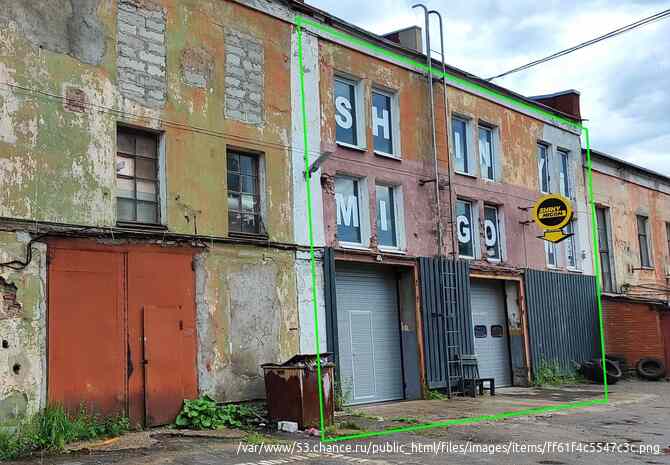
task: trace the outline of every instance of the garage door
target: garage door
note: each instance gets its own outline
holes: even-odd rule
[[[490,377],[494,378],[497,386],[512,386],[512,380],[507,323],[504,296],[504,289],[500,281],[492,280],[471,280],[471,301],[475,340],[475,350],[478,359],[479,373],[482,378]]]
[[[347,403],[356,404],[403,399],[403,386],[397,293],[397,282],[394,272],[381,267],[357,265],[353,267],[349,265],[343,266],[338,265],[336,269],[338,340],[341,387]]]

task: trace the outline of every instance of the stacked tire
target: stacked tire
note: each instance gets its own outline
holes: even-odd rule
[[[603,384],[605,379],[605,372],[608,385],[616,384],[622,377],[622,371],[617,361],[605,359],[605,368],[603,371],[603,363],[602,359],[591,359],[593,360],[581,364],[580,371],[584,377],[596,383]]]
[[[651,381],[656,381],[662,379],[666,374],[666,368],[663,362],[656,358],[650,357],[640,358],[636,366],[637,374],[643,379]]]

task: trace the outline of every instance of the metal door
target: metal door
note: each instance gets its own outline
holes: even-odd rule
[[[116,253],[50,248],[49,274],[48,347],[48,403],[61,403],[69,412],[76,412],[82,403],[93,412],[106,416],[124,414],[126,405],[126,356],[123,287],[124,272],[122,255]]]
[[[136,368],[129,382],[129,411],[131,419],[143,420],[150,425],[166,424],[173,421],[181,407],[184,398],[197,398],[197,393],[194,280],[192,265],[192,255],[189,251],[172,253],[156,252],[146,248],[128,251],[128,332],[132,363]],[[147,354],[150,367],[142,369]],[[152,379],[147,379],[147,373],[152,374]],[[180,395],[172,395],[178,389]],[[180,389],[176,387],[176,383],[181,383]],[[150,354],[143,353],[148,348]]]
[[[183,338],[184,326],[180,307],[163,307],[145,306],[143,314],[144,328],[144,361],[146,426],[154,426],[172,423],[181,409],[181,399],[192,397],[192,393],[185,392],[181,374],[185,372],[184,363],[191,362],[183,358],[185,342],[188,345],[188,338]]]
[[[474,344],[477,357],[480,377],[485,378],[494,378],[497,386],[512,386],[512,379],[506,311],[504,292],[501,281],[493,280],[480,280],[472,279],[471,284],[471,301],[473,320]]]
[[[357,404],[401,399],[404,395],[397,295],[397,280],[394,272],[377,266],[361,265],[338,265],[336,271],[337,315],[341,388],[348,404]]]

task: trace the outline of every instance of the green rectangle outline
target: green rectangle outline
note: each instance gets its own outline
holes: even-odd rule
[[[297,35],[301,117],[303,128],[303,157],[306,176],[306,192],[311,281],[316,353],[321,353],[320,345],[317,292],[316,262],[314,246],[310,164],[306,106],[302,35],[304,26],[309,26],[342,40],[423,70],[442,78],[504,101],[518,105],[530,112],[569,126],[582,132],[586,143],[587,187],[589,203],[591,211],[591,231],[594,250],[593,257],[596,279],[596,289],[600,336],[600,347],[602,355],[604,378],[604,398],[527,409],[496,414],[448,420],[350,435],[327,437],[325,430],[324,404],[322,383],[318,383],[318,395],[320,407],[320,440],[325,443],[382,436],[403,432],[410,432],[442,427],[470,424],[488,421],[498,421],[508,418],[596,406],[609,403],[609,392],[605,362],[605,345],[602,302],[601,273],[597,229],[596,224],[596,213],[593,190],[592,165],[589,132],[587,127],[534,106],[516,98],[505,95],[454,75],[449,74],[390,51],[364,40],[352,36],[336,29],[297,15],[295,19]],[[321,359],[317,357],[317,377],[321,380]]]

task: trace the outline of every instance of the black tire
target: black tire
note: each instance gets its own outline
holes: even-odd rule
[[[610,360],[605,359],[606,370],[607,378],[607,384],[610,385],[616,384],[622,377],[623,375],[618,363]],[[602,359],[592,359],[593,367],[593,380],[601,384],[605,383],[604,382],[603,370],[602,363]]]
[[[636,366],[636,370],[639,376],[644,379],[652,381],[656,381],[664,377],[666,373],[666,369],[664,363],[660,360],[656,358],[652,357],[647,357],[639,360]]]
[[[606,354],[606,359],[616,362],[618,362],[619,366],[623,372],[627,371],[629,365],[625,356],[616,354]]]

